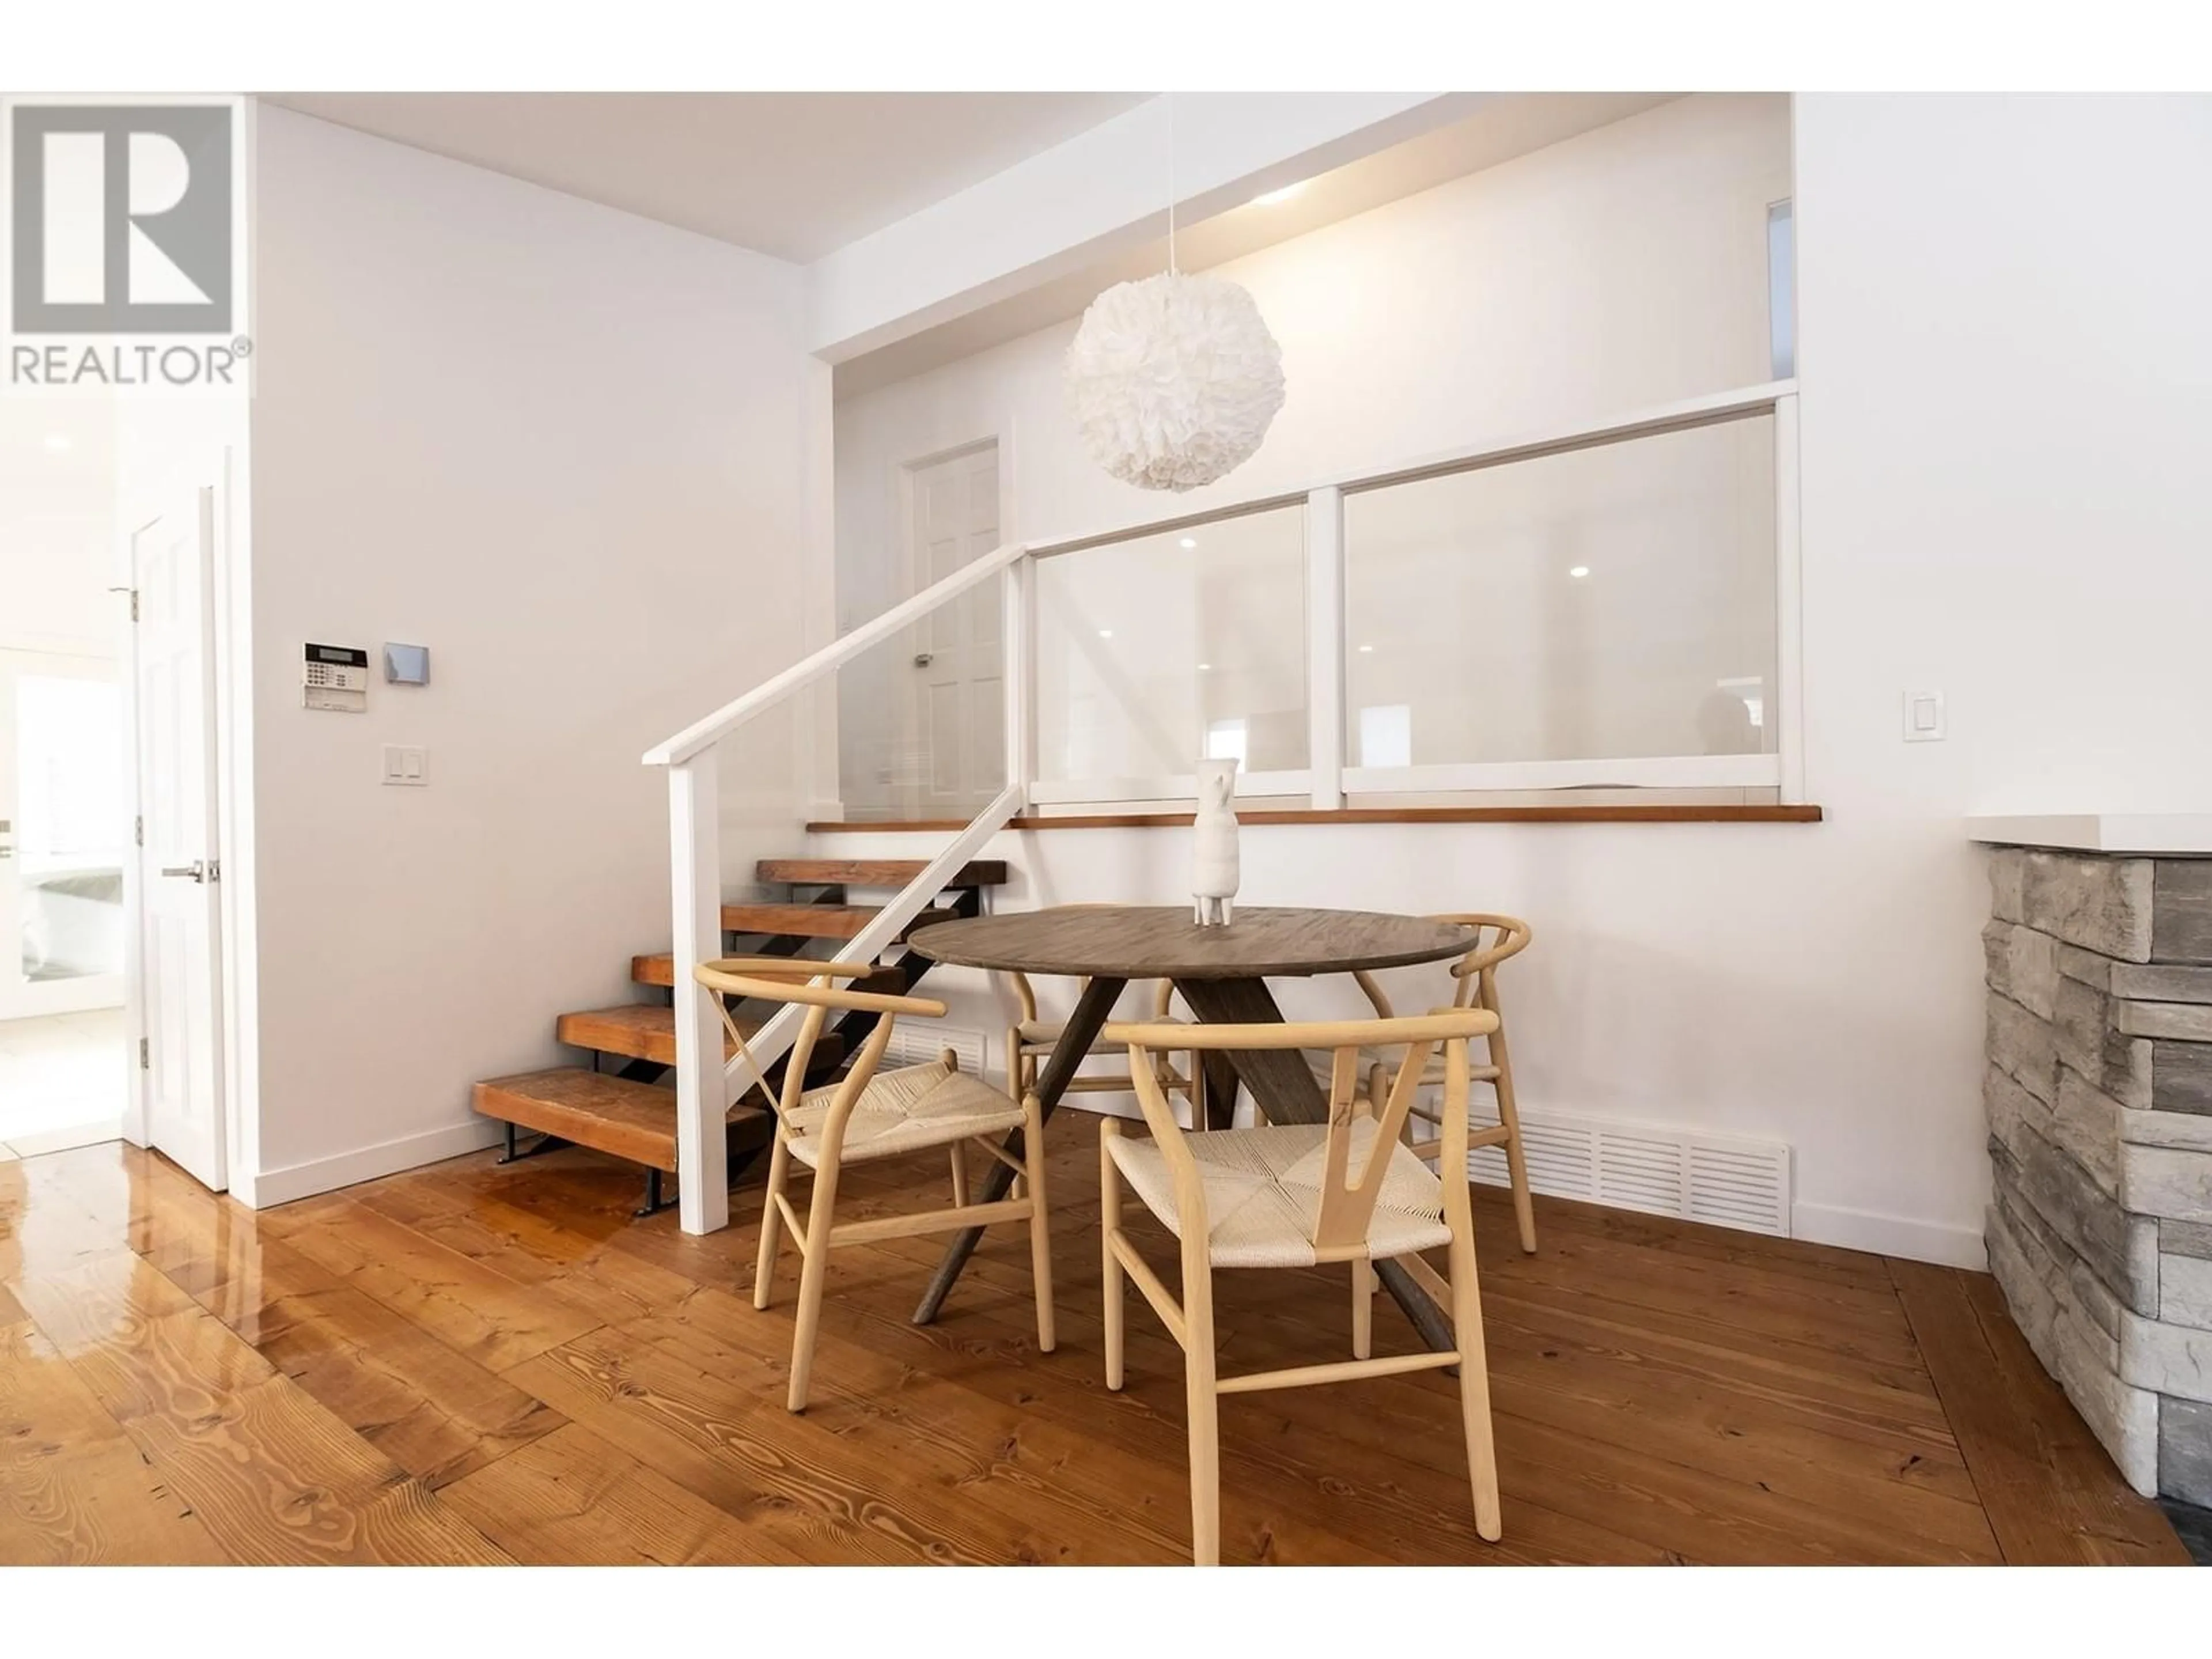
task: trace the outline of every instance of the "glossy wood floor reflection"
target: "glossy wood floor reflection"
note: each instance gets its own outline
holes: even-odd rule
[[[906,1322],[939,1251],[928,1238],[839,1252],[823,1322],[815,1406],[799,1419],[782,1411],[793,1285],[766,1315],[749,1305],[757,1188],[738,1195],[743,1226],[693,1240],[667,1215],[635,1223],[635,1170],[578,1151],[500,1169],[487,1153],[257,1215],[205,1193],[159,1158],[114,1146],[0,1164],[0,1562],[1180,1562],[1188,1542],[1180,1353],[1132,1298],[1127,1393],[1102,1386],[1093,1121],[1066,1112],[1054,1149],[1060,1349],[1036,1352],[1020,1231],[990,1235],[933,1329]],[[1222,1407],[1224,1553],[1230,1561],[1501,1563],[2183,1561],[2165,1518],[2131,1494],[2030,1356],[1982,1276],[1539,1200],[1542,1252],[1522,1258],[1503,1202],[1486,1189],[1477,1207],[1506,1525],[1502,1545],[1474,1537],[1451,1382],[1437,1373],[1225,1400]],[[1343,1270],[1221,1276],[1224,1369],[1259,1370],[1347,1350]],[[900,1207],[904,1183],[938,1176],[927,1161],[850,1171],[850,1216]],[[1388,1298],[1377,1303],[1377,1352],[1413,1339]]]

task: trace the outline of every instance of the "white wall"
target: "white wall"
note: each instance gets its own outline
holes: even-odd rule
[[[1788,104],[1779,95],[1683,99],[1220,267],[1252,291],[1283,349],[1289,398],[1259,454],[1220,484],[1170,499],[1114,481],[1080,451],[1065,410],[1060,368],[1073,321],[839,404],[836,428],[838,617],[848,627],[903,596],[904,568],[894,515],[896,469],[918,457],[996,433],[1012,463],[1012,535],[1036,541],[1104,531],[1469,445],[1760,381],[1767,377],[1765,207],[1790,192]],[[1303,590],[1274,586],[1281,602],[1243,620],[1244,635],[1298,635]],[[843,713],[850,730],[872,708],[892,721],[902,682],[889,673]],[[878,805],[848,778],[848,811]],[[1178,650],[1173,669],[1188,682],[1194,659]],[[1181,703],[1203,700],[1188,684]]]
[[[1815,690],[1839,715],[1818,726],[1810,761],[1820,778],[1867,789],[1869,811],[1904,819],[1972,811],[2203,809],[2212,757],[2212,499],[2203,483],[2212,430],[2212,317],[2203,300],[2212,233],[2203,215],[2175,210],[2212,165],[2212,96],[1805,96],[1798,103],[1800,276],[1805,362],[1802,440],[1808,648]],[[1952,741],[1900,752],[1893,744],[1897,693],[1908,686],[1947,690]]]
[[[252,415],[252,592],[259,1070],[257,1121],[243,1173],[264,1203],[465,1149],[484,1132],[467,1109],[472,1080],[571,1060],[551,1037],[556,1013],[629,1000],[629,957],[668,943],[665,782],[642,750],[801,653],[810,411],[826,374],[804,354],[802,275],[785,264],[270,107],[258,130],[257,392]],[[306,641],[378,648],[388,640],[431,647],[428,688],[372,686],[366,717],[303,710],[300,652]],[[770,740],[768,774],[736,794],[731,872],[771,847],[744,834],[746,814],[773,823],[784,846],[796,819],[787,721]],[[428,788],[382,787],[379,750],[388,742],[428,747]]]
[[[2212,415],[2212,329],[2196,292],[2209,248],[2200,217],[2175,210],[2212,162],[2212,105],[2205,100],[1821,97],[1796,100],[1808,778],[1823,825],[1250,829],[1244,841],[1246,901],[1509,910],[1532,920],[1537,942],[1505,984],[1526,1106],[1782,1138],[1796,1149],[1798,1231],[1910,1255],[1977,1263],[1986,1172],[1979,1094],[1984,865],[1960,823],[1971,811],[2203,806],[2212,737],[2212,665],[2200,639],[2212,605],[2212,504],[2197,484]],[[1285,343],[1291,400],[1264,451],[1233,483],[1252,490],[1507,430],[1754,381],[1764,374],[1763,307],[1739,287],[1758,273],[1764,202],[1790,192],[1783,112],[1771,100],[1698,98],[1663,108],[1248,261],[1239,270]],[[869,483],[897,458],[998,426],[1015,428],[1021,534],[1080,528],[1146,506],[1087,468],[1051,406],[1055,341],[1042,336],[860,400],[840,412],[840,573],[866,579]],[[1068,831],[1000,838],[1022,878],[1006,902],[1181,896],[1188,847],[1176,833]],[[1952,734],[1942,745],[1900,742],[1900,694],[1945,691]],[[956,1021],[994,1031],[1003,1005],[949,974]],[[890,838],[836,837],[841,852],[890,851]]]
[[[1289,399],[1259,454],[1222,483],[1170,499],[1118,483],[1094,467],[1074,441],[1061,398],[1061,362],[1074,321],[841,404],[836,413],[840,617],[849,623],[884,607],[900,568],[890,507],[891,468],[996,431],[1012,432],[1021,536],[1035,539],[1087,533],[1413,458],[1452,446],[1618,412],[1766,379],[1765,206],[1790,191],[1788,100],[1778,96],[1704,96],[1676,101],[1220,267],[1251,290],[1283,349]]]

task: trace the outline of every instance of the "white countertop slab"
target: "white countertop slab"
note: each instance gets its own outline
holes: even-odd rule
[[[2212,813],[2093,813],[1971,817],[1966,821],[1970,837],[1977,842],[2128,855],[2212,855]]]

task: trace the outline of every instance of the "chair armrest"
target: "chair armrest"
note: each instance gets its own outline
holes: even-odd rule
[[[815,981],[832,977],[858,978],[877,971],[871,964],[809,962],[800,968],[793,958],[726,958],[696,967],[696,980],[710,988],[743,997],[840,1010],[942,1018],[948,1012],[946,1004],[935,999],[852,990]]]
[[[876,964],[787,957],[747,957],[718,959],[700,965],[720,972],[757,979],[804,983],[817,979],[854,979],[867,977],[879,971]]]
[[[1482,1035],[1498,1028],[1498,1017],[1479,1008],[1447,1008],[1420,1016],[1399,1016],[1386,1021],[1359,1020],[1190,1024],[1164,1022],[1112,1022],[1104,1026],[1105,1041],[1149,1051],[1192,1049],[1211,1052],[1333,1048],[1398,1045]]]
[[[1509,916],[1469,915],[1454,919],[1476,927],[1487,926],[1496,928],[1500,936],[1492,945],[1474,951],[1452,966],[1451,972],[1461,980],[1479,975],[1525,949],[1533,939],[1533,931],[1527,923]]]

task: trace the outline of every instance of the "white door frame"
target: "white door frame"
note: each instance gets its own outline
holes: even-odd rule
[[[124,528],[115,538],[115,583],[107,592],[125,596],[118,669],[124,689],[123,708],[124,741],[128,761],[126,799],[135,828],[124,862],[124,1003],[127,1078],[122,1131],[125,1140],[142,1149],[149,1145],[146,1074],[141,1060],[146,1052],[141,842],[143,810],[139,733],[139,685],[136,625],[137,602],[135,550],[137,538],[157,520]]]
[[[896,526],[909,595],[920,588],[915,586],[919,551],[914,539],[915,481],[917,474],[932,467],[989,447],[995,451],[998,478],[998,542],[1002,546],[1015,538],[1014,421],[1007,416],[989,430],[891,464],[889,488],[891,521]],[[909,698],[905,716],[908,738],[918,743],[920,731],[918,706]]]
[[[1016,495],[1014,469],[1016,422],[1008,416],[994,428],[893,464],[889,482],[891,522],[896,526],[911,574],[912,550],[910,544],[913,474],[988,446],[995,447],[999,465],[999,532],[1001,545],[1016,538]]]

